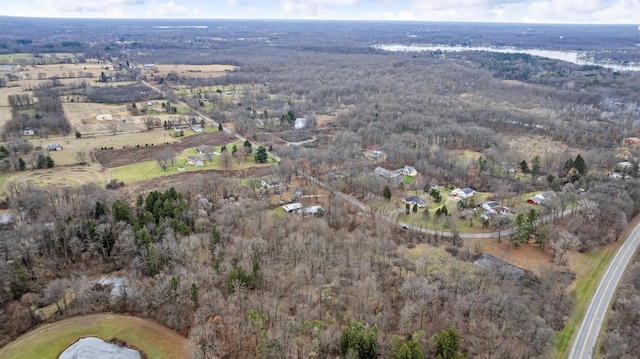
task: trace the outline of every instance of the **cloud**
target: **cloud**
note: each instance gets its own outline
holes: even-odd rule
[[[90,1],[60,0],[36,0],[36,6],[41,10],[45,10],[48,14],[57,13],[101,13],[108,11],[136,5],[143,5],[145,0],[112,0]]]
[[[172,0],[165,2],[159,2],[159,3],[154,0],[152,4],[149,7],[146,13],[147,17],[157,18],[161,18],[182,17],[188,16],[194,13],[188,8],[186,6],[177,4]]]

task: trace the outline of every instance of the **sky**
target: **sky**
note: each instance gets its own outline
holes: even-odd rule
[[[463,21],[486,22],[614,24],[640,24],[640,0],[0,0],[0,15],[13,16],[83,18],[173,18],[228,19],[293,19],[316,20],[377,20],[400,21]]]

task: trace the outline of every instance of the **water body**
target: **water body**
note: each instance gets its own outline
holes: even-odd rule
[[[491,271],[501,272],[507,274],[509,274],[515,278],[521,278],[525,273],[523,269],[509,264],[495,257],[488,254],[482,254],[474,261],[474,265],[480,268]]]
[[[519,53],[559,60],[572,63],[579,65],[590,65],[599,66],[617,71],[640,71],[640,65],[625,65],[613,63],[600,62],[596,62],[588,58],[585,52],[571,51],[561,51],[537,49],[521,49],[509,47],[470,47],[442,45],[423,45],[413,44],[409,45],[395,44],[377,44],[372,47],[374,48],[392,52],[432,52],[437,51],[448,52],[481,51],[503,53]]]
[[[61,359],[141,359],[140,353],[136,350],[116,344],[108,343],[99,338],[93,337],[87,337],[80,339],[66,349],[58,358]]]

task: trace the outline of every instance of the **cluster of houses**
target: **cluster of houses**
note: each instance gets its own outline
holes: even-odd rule
[[[292,212],[294,211],[303,216],[316,215],[321,215],[324,213],[324,209],[320,205],[315,205],[308,207],[304,207],[301,203],[297,202],[283,205],[282,208],[287,212]]]

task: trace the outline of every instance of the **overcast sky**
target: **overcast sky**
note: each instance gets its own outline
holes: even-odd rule
[[[640,0],[13,0],[0,0],[0,15],[43,17],[147,18],[211,18],[266,19],[397,20],[432,21],[473,21],[547,23],[579,23],[640,24]]]

